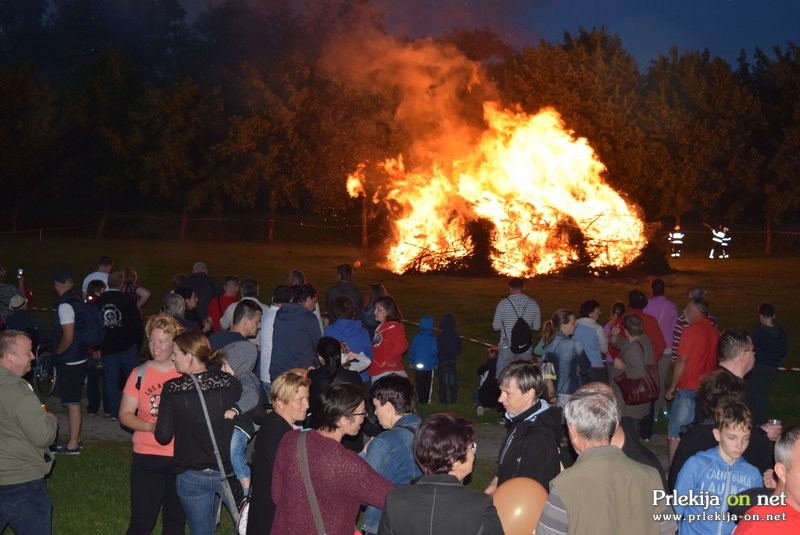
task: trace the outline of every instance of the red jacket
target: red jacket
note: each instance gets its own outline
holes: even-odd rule
[[[402,360],[402,355],[408,349],[409,345],[405,335],[404,325],[399,321],[386,321],[377,327],[373,341],[373,356],[372,363],[368,369],[369,376],[373,376],[388,372],[396,372],[403,371]]]

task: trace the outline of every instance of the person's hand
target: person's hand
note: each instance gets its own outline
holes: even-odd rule
[[[773,469],[767,469],[763,474],[764,487],[772,489],[776,488],[777,484],[776,478],[775,478]]]
[[[497,488],[498,484],[498,479],[496,475],[489,483],[483,492],[489,495],[493,495]]]
[[[675,388],[671,387],[665,392],[664,398],[669,401],[673,399],[675,394]]]
[[[213,320],[209,317],[207,317],[203,320],[202,325],[202,331],[203,333],[207,333],[212,330],[213,324]]]
[[[231,409],[229,409],[225,411],[224,416],[225,419],[230,420],[234,419],[237,414],[235,410]]]
[[[620,335],[621,331],[620,327],[618,325],[614,325],[611,330],[611,334],[615,336],[616,336]]]
[[[100,360],[102,356],[101,352],[99,350],[95,350],[91,352],[91,357],[96,360]]]
[[[760,427],[767,435],[770,441],[775,442],[779,438],[782,431],[782,424],[765,423]]]
[[[624,370],[625,368],[625,364],[621,358],[617,358],[619,359],[615,359],[613,363],[613,367],[618,370]]]

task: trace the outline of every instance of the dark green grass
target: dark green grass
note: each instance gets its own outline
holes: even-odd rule
[[[423,313],[433,315],[436,322],[445,312],[455,313],[459,334],[496,344],[498,335],[491,330],[491,321],[496,302],[507,294],[506,277],[471,278],[434,275],[396,275],[373,265],[352,245],[327,245],[182,242],[178,243],[107,240],[50,239],[40,242],[30,239],[2,237],[3,264],[11,274],[18,265],[24,268],[35,293],[35,306],[52,307],[53,299],[51,276],[55,267],[68,264],[80,279],[92,269],[99,254],[111,254],[118,266],[132,265],[139,270],[141,284],[152,291],[153,296],[145,311],[155,313],[174,273],[188,273],[196,260],[204,260],[215,277],[235,274],[242,278],[252,277],[261,283],[263,300],[267,302],[273,286],[284,282],[290,269],[302,269],[319,290],[324,304],[324,290],[334,282],[336,264],[360,259],[366,265],[354,272],[354,282],[364,291],[371,282],[382,282],[398,301],[406,319],[416,322]],[[735,258],[721,263],[699,258],[684,258],[672,263],[675,272],[664,276],[668,295],[681,309],[690,288],[700,286],[708,290],[712,312],[719,318],[722,328],[741,326],[750,330],[757,324],[756,309],[763,300],[775,304],[779,321],[789,333],[790,349],[786,366],[800,366],[800,305],[796,258]],[[130,444],[92,443],[80,457],[59,459],[49,483],[55,507],[54,533],[123,533],[128,517],[128,479]],[[615,279],[544,277],[528,281],[525,291],[538,300],[545,318],[561,307],[576,310],[581,301],[591,298],[598,300],[606,314],[614,300],[627,301],[627,292],[635,287],[649,294],[649,279],[646,275]],[[457,405],[440,406],[435,384],[433,403],[420,409],[422,416],[446,410],[485,422],[494,422],[498,415],[491,411],[482,417],[475,416],[473,392],[477,384],[476,368],[482,363],[485,347],[465,340],[464,353],[458,360],[459,398]],[[800,422],[796,401],[800,373],[780,373],[773,387],[770,414],[788,424]],[[478,460],[471,485],[482,489],[493,473],[492,462]],[[406,325],[409,341],[417,331],[416,326]],[[42,312],[39,317],[48,326],[52,313]],[[663,422],[657,423],[656,432],[664,432]]]

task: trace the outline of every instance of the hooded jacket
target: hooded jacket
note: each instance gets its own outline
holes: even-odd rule
[[[437,343],[438,357],[440,362],[455,361],[457,356],[462,353],[462,341],[455,329],[455,319],[453,315],[449,313],[442,317],[439,324],[440,332],[437,338]]]
[[[360,320],[340,319],[335,320],[326,327],[324,331],[324,336],[330,336],[341,342],[344,341],[353,353],[364,353],[364,355],[371,359],[373,355],[373,347],[367,330]]]
[[[420,331],[414,338],[410,347],[408,359],[409,366],[414,370],[427,371],[433,370],[438,364],[437,342],[436,337],[432,334],[433,322],[432,316],[421,316],[420,323]]]
[[[688,496],[690,489],[696,496],[701,492],[709,492],[709,502],[708,506],[698,505],[674,505],[675,512],[683,516],[679,524],[679,531],[682,535],[701,534],[730,534],[736,526],[733,520],[705,520],[688,522],[689,515],[700,515],[705,513],[706,517],[717,514],[722,515],[728,510],[727,497],[753,487],[760,486],[763,482],[762,476],[758,469],[740,457],[731,466],[722,458],[718,446],[698,453],[689,459],[679,473],[675,490],[679,496]],[[712,496],[718,497],[719,505],[715,505],[710,501]]]
[[[313,312],[298,304],[290,303],[282,305],[276,314],[273,329],[273,342],[269,372],[272,381],[281,373],[294,367],[307,368],[316,363],[316,346],[321,336],[321,330],[317,319]]]
[[[529,409],[515,416],[506,413],[508,433],[500,451],[497,473],[498,485],[514,477],[528,477],[534,479],[547,489],[551,480],[558,474],[560,469],[559,450],[562,416],[561,409],[549,405],[546,400],[540,399]]]

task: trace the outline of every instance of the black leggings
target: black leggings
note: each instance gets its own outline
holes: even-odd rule
[[[131,504],[131,514],[130,523],[127,531],[127,535],[151,534],[155,525],[160,511],[163,507],[163,535],[184,534],[185,515],[176,490],[173,457],[142,454],[134,452],[132,457],[130,482]]]

